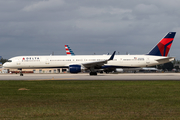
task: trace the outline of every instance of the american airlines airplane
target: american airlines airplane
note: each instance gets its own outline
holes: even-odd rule
[[[76,55],[74,53],[69,46],[70,45],[65,45],[66,54],[69,55]]]
[[[20,71],[20,75],[23,76],[22,71],[22,69],[51,68],[68,68],[70,73],[78,73],[82,71],[80,70],[86,69],[90,70],[90,75],[97,75],[97,70],[112,70],[117,71],[128,68],[139,68],[152,66],[160,64],[163,64],[174,60],[174,57],[167,57],[168,54],[175,36],[176,32],[169,32],[148,54],[142,55],[115,55],[115,51],[111,56],[109,55],[81,55],[69,56],[65,55],[53,56],[19,56],[11,58],[8,62],[4,63],[2,67],[7,68],[19,69]]]

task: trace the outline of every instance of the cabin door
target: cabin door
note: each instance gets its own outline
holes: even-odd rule
[[[49,58],[46,58],[45,64],[49,64],[50,62],[49,63]]]
[[[146,63],[147,65],[150,64],[150,58],[146,58]]]
[[[17,65],[21,65],[20,59],[17,60]]]

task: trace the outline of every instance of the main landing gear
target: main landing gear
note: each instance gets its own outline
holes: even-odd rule
[[[22,69],[17,69],[20,70],[20,76],[23,76]]]
[[[90,72],[89,75],[97,75],[97,72]]]
[[[20,76],[23,76],[23,73],[20,73]]]

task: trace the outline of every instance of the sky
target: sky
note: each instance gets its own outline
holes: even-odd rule
[[[170,51],[170,55],[180,60],[180,8],[179,9],[180,0],[0,0],[0,56],[6,59],[16,56],[27,55],[49,55],[53,53],[56,55],[66,55],[64,45],[69,45],[76,55],[89,55],[96,54],[101,55],[107,53],[112,54],[114,50],[119,54],[123,55],[127,53],[136,55],[148,53],[168,32],[177,32]]]

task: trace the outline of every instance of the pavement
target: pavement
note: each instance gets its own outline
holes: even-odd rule
[[[180,80],[180,73],[129,73],[111,74],[99,74],[96,76],[91,76],[87,73],[82,73],[84,74],[24,74],[24,76],[20,76],[19,74],[0,74],[0,80]]]

